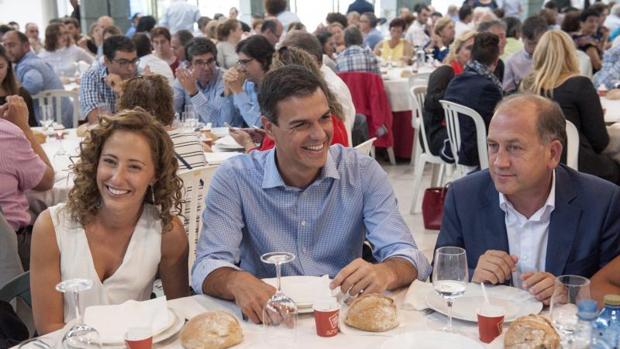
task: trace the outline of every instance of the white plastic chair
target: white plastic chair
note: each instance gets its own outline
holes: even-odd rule
[[[33,96],[32,95],[33,101],[38,101],[38,105],[52,105],[54,109],[53,113],[56,123],[63,124],[62,116],[62,98],[69,98],[73,107],[72,127],[77,128],[80,116],[79,97],[79,91],[68,91],[59,89],[56,90],[49,90],[43,91]]]
[[[486,139],[487,133],[485,124],[479,113],[472,109],[456,103],[444,100],[439,100],[444,110],[449,140],[453,156],[456,164],[459,164],[458,153],[461,146],[461,138],[459,120],[459,114],[471,118],[475,125],[476,133],[476,138],[480,168],[480,169],[484,169],[488,168],[487,144]],[[465,170],[466,166],[461,165],[456,165],[461,169],[462,175],[466,174]]]
[[[374,137],[354,147],[354,149],[361,153],[362,154],[370,156],[372,155],[373,145],[374,141],[378,138]]]
[[[440,185],[442,181],[446,163],[441,158],[430,153],[422,112],[427,89],[427,87],[422,85],[410,88],[410,95],[416,102],[416,107],[412,114],[412,125],[415,131],[412,153],[412,162],[414,169],[413,196],[410,211],[411,215],[419,211],[417,204],[418,199],[421,189],[421,185],[424,169],[427,163],[440,166],[438,176],[434,175],[431,181],[431,186],[436,186]],[[422,147],[419,146],[420,138],[422,141]]]
[[[567,150],[567,156],[566,165],[571,168],[578,171],[578,164],[579,142],[579,133],[576,127],[573,123],[566,119],[566,128],[567,140],[566,144]]]
[[[210,181],[217,167],[213,166],[208,166],[204,167],[199,167],[177,173],[183,182],[184,192],[183,196],[184,202],[182,206],[182,212],[185,217],[184,222],[184,226],[185,230],[188,235],[189,245],[188,268],[191,276],[191,268],[196,258],[196,248],[202,225],[202,214],[204,198],[206,195]],[[199,188],[199,190],[194,190],[194,188]]]

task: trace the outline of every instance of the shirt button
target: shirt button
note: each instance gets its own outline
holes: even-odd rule
[[[306,225],[306,221],[304,220],[302,220],[301,223],[302,226],[305,226]]]

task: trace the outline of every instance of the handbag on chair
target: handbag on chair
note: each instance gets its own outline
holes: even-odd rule
[[[448,187],[435,187],[427,188],[424,193],[422,205],[422,212],[424,227],[426,229],[435,230],[439,230],[442,222],[444,205],[445,197],[447,193]]]

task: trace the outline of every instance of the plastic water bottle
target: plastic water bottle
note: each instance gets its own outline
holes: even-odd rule
[[[616,349],[620,348],[620,295],[606,295],[604,298],[604,307],[600,314],[593,324],[592,339],[606,346],[605,348],[612,348]]]
[[[591,343],[592,333],[592,325],[598,314],[596,301],[589,299],[585,299],[577,302],[577,313],[578,321],[570,343],[570,348],[577,348],[582,349],[589,348],[593,348]]]

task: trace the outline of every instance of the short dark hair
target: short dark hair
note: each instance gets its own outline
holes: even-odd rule
[[[267,13],[272,14],[270,15],[276,16],[281,13],[285,11],[287,6],[287,1],[285,0],[264,0],[264,7]]]
[[[0,24],[0,34],[4,34],[8,32],[9,31],[14,30],[11,27],[5,24]]]
[[[492,28],[496,26],[499,26],[506,30],[506,24],[500,20],[492,20],[488,21],[485,21],[478,24],[477,32],[487,32]]]
[[[415,11],[413,12],[420,13],[422,10],[427,11],[431,11],[429,7],[425,4],[423,3],[419,3],[415,5],[413,9]]]
[[[211,53],[215,59],[217,56],[217,49],[214,43],[210,40],[206,38],[202,37],[196,37],[190,41],[186,48],[186,58],[190,63],[195,55],[201,55]]]
[[[12,29],[5,33],[5,35],[11,32],[15,33],[17,35],[18,39],[22,45],[23,44],[28,43],[29,41],[28,37],[23,33],[21,31],[17,31]]]
[[[72,17],[65,17],[62,19],[62,23],[65,25],[71,24],[77,28],[79,29],[80,27],[80,25],[76,18]]]
[[[192,33],[188,30],[183,29],[176,32],[173,36],[176,36],[180,42],[182,46],[186,47],[191,41],[194,37]]]
[[[212,19],[206,16],[201,16],[198,20],[197,22],[199,30],[202,31],[202,30],[211,20]]]
[[[321,49],[333,35],[332,33],[326,30],[321,30],[323,31],[320,31],[315,34],[321,45]]]
[[[598,18],[600,17],[600,13],[599,11],[595,9],[590,7],[591,8],[586,9],[582,11],[579,17],[580,22],[586,22],[589,17],[594,17]]]
[[[577,10],[572,10],[574,11],[569,11],[565,13],[564,18],[561,25],[561,30],[566,31],[564,32],[570,33],[578,31],[580,28],[580,17],[581,13]]]
[[[463,4],[459,10],[458,15],[460,21],[464,21],[467,17],[473,14],[473,10],[471,6],[467,4]]]
[[[599,16],[603,16],[605,11],[610,9],[608,5],[601,2],[595,2],[588,8],[598,12],[599,14]]]
[[[262,114],[271,122],[278,126],[278,117],[277,113],[278,107],[278,103],[290,97],[303,97],[311,95],[320,89],[325,93],[327,87],[323,81],[309,70],[303,66],[297,65],[288,65],[281,68],[273,70],[267,73],[261,84],[258,94],[258,101]]]
[[[239,42],[236,47],[236,53],[242,53],[254,59],[260,63],[264,71],[269,70],[272,60],[273,55],[275,51],[271,44],[264,36],[260,35],[253,35]]]
[[[139,18],[138,23],[136,26],[136,32],[149,32],[154,28],[156,24],[156,20],[153,16],[147,15],[148,16],[143,16]]]
[[[548,29],[547,21],[540,16],[531,16],[526,19],[523,23],[522,28],[522,33],[523,37],[529,40],[534,40],[546,32]]]
[[[322,57],[323,53],[322,46],[319,40],[312,34],[305,32],[297,31],[291,33],[287,35],[281,46],[286,47],[293,47],[301,49],[309,54],[314,58],[315,58],[318,65],[320,67],[322,63]]]
[[[393,27],[400,27],[404,30],[403,31],[405,30],[407,26],[407,22],[403,19],[399,17],[396,17],[390,21],[389,26],[390,30]]]
[[[506,24],[506,35],[507,37],[518,38],[519,33],[522,31],[522,26],[521,22],[518,18],[514,17],[506,17],[501,20]]]
[[[370,12],[365,12],[360,15],[360,17],[365,16],[369,19],[369,23],[372,28],[376,27],[377,23],[378,25],[378,20],[374,13]]]
[[[115,35],[108,38],[104,40],[103,45],[103,53],[105,57],[109,60],[113,60],[117,51],[132,52],[136,51],[136,48],[132,40],[124,36],[120,35]]]
[[[545,3],[543,7],[546,9],[555,10],[559,9],[558,8],[557,3],[553,0],[549,0],[549,1]]]
[[[337,22],[341,24],[346,28],[348,25],[348,21],[347,17],[343,14],[338,12],[332,12],[327,14],[326,18],[326,22],[328,25],[334,22]]]
[[[479,62],[488,66],[496,62],[500,52],[499,45],[499,37],[492,33],[487,32],[483,32],[476,35],[474,41],[471,54],[473,59]]]
[[[345,46],[348,47],[355,45],[362,45],[363,43],[363,37],[361,31],[356,27],[351,26],[344,31],[344,38]]]
[[[110,34],[112,36],[120,35],[122,34],[120,30],[121,29],[116,26],[112,25],[113,26],[109,26],[103,29],[102,36],[106,36],[106,34]]]
[[[168,28],[164,27],[154,27],[150,32],[151,40],[155,38],[157,36],[163,36],[166,40],[170,42],[171,40],[171,34]]]
[[[144,33],[135,33],[132,38],[131,40],[132,40],[136,48],[136,53],[139,58],[147,55],[151,53],[152,51],[152,47],[151,42],[148,36]]]
[[[276,20],[272,19],[270,19],[264,21],[261,26],[261,33],[265,33],[268,30],[275,34],[277,30],[277,24]]]

